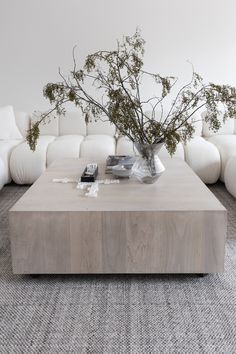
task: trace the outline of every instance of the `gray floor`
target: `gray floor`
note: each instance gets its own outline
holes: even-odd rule
[[[9,244],[7,211],[22,194],[26,191],[27,187],[7,186],[0,193],[0,353],[116,353],[236,353],[236,238],[236,212],[236,200],[229,195],[222,184],[217,184],[210,188],[229,211],[228,241],[226,251],[225,273],[221,275],[212,275],[202,278],[190,276],[43,276],[38,279],[33,279],[27,276],[12,276]]]

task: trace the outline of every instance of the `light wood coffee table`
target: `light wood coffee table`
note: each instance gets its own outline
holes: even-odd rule
[[[98,198],[86,198],[84,192],[76,189],[76,183],[69,184],[53,183],[53,178],[78,178],[88,161],[69,159],[56,162],[38,179],[9,212],[13,273],[18,274],[70,273],[201,273],[223,272],[224,268],[224,260],[227,218],[226,210],[183,160],[177,159],[167,159],[163,161],[166,168],[165,172],[154,185],[141,184],[133,180],[122,180],[116,185],[100,185]],[[104,166],[99,165],[100,178],[104,178]]]

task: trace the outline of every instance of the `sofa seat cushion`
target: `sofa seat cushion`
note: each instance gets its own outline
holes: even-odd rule
[[[58,159],[65,158],[79,158],[80,152],[80,147],[82,140],[83,142],[84,137],[80,135],[65,135],[57,137],[54,141],[52,141],[49,145],[47,151],[47,166],[48,166],[54,161]]]
[[[80,149],[80,157],[89,159],[95,161],[93,162],[104,160],[104,162],[108,155],[114,155],[115,153],[116,142],[114,137],[107,135],[89,135],[82,141]]]
[[[20,144],[23,140],[24,139],[18,140],[19,139],[15,140],[0,140],[0,157],[4,165],[4,184],[12,182],[11,181],[11,176],[9,163],[11,154],[14,148]]]
[[[229,193],[235,197],[236,199],[236,156],[232,156],[232,157],[228,159],[225,169],[224,180],[225,178],[225,185]]]
[[[214,183],[218,180],[220,175],[221,165],[220,155],[218,150],[215,145],[201,137],[195,137],[184,146],[185,152],[185,159],[188,164],[201,179],[205,183],[209,184]]]
[[[91,134],[86,136],[86,140],[95,140],[99,142],[106,141],[113,141],[114,139],[115,138],[109,135],[103,134]]]
[[[37,143],[36,149],[35,151],[31,151],[27,142],[24,142],[17,146],[12,152],[10,159],[10,164],[11,176],[15,183],[20,184],[30,184],[34,183],[39,176],[43,173],[46,168],[46,157],[48,146],[55,138],[54,136],[40,136]]]
[[[224,183],[224,176],[225,168],[226,164],[230,157],[235,156],[236,154],[236,135],[217,135],[219,136],[214,136],[207,139],[207,140],[215,145],[219,151],[221,158],[221,173],[220,178]]]
[[[128,138],[124,137],[121,137],[118,139],[116,153],[118,155],[133,155],[136,153],[137,153],[134,147],[134,144]],[[173,157],[177,157],[183,159],[184,161],[184,151],[183,146],[180,142],[177,146],[177,148],[175,154],[174,153]],[[170,156],[166,148],[163,146],[160,151],[158,155],[161,159],[162,158],[170,157]]]

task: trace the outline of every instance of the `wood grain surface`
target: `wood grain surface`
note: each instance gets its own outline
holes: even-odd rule
[[[120,184],[100,186],[98,198],[86,198],[83,191],[78,191],[75,184],[65,184],[53,183],[51,179],[65,177],[78,178],[87,162],[74,159],[55,162],[10,210],[9,215],[13,270],[14,274],[73,273],[203,273],[222,272],[224,268],[224,256],[227,220],[226,210],[183,160],[169,159],[163,161],[167,170],[154,185],[144,185],[132,180],[122,180]],[[111,178],[111,175],[104,176],[104,166],[100,164],[100,178]]]

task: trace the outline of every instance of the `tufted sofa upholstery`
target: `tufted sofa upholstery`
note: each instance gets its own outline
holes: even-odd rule
[[[10,165],[9,163],[11,154],[15,147],[22,143],[24,141],[24,137],[26,129],[28,129],[28,126],[30,118],[29,114],[25,113],[15,113],[15,117],[18,123],[17,125],[19,130],[22,135],[22,137],[17,139],[12,139],[12,138],[5,140],[6,139],[2,140],[0,138],[0,186],[2,186],[7,183],[11,182],[12,178],[11,179]]]
[[[204,122],[203,127],[203,134],[206,140],[211,143],[216,147],[219,152],[221,160],[220,173],[220,179],[223,183],[225,179],[225,170],[228,160],[232,157],[236,155],[236,119],[230,119],[223,123],[223,119],[221,117],[221,128],[215,133],[209,129],[209,125]],[[203,112],[203,122],[204,120],[204,114]]]
[[[10,182],[11,178],[18,184],[32,184],[54,160],[61,158],[72,157],[81,158],[86,157],[92,160],[105,159],[110,154],[134,154],[134,150],[133,143],[129,141],[126,137],[115,138],[115,128],[108,122],[94,122],[86,125],[83,116],[77,112],[67,112],[65,117],[57,118],[51,118],[49,122],[41,126],[41,134],[37,146],[36,151],[32,152],[25,140],[26,132],[30,125],[31,118],[28,113],[20,112],[15,112],[16,123],[22,135],[22,139],[18,140],[0,140],[0,162],[3,166],[4,173],[0,174],[0,183],[5,184]],[[185,159],[190,166],[205,183],[214,183],[220,178],[224,181],[224,171],[226,163],[230,157],[236,155],[236,131],[234,121],[223,123],[219,133],[215,134],[211,131],[205,122],[204,115],[199,116],[199,121],[195,127],[195,135],[191,141],[184,145],[179,143],[173,158],[178,158]],[[164,146],[159,154],[161,158],[170,156]]]
[[[229,158],[226,165],[225,170],[224,176],[225,184],[226,187],[230,194],[231,193],[236,199],[236,156],[233,156]]]
[[[10,167],[12,179],[18,184],[32,184],[54,160],[67,157],[88,158],[95,161],[99,159],[106,159],[107,155],[120,154],[134,154],[133,143],[122,137],[116,140],[115,135],[115,127],[108,122],[99,121],[90,123],[87,126],[82,116],[77,112],[70,112],[59,119],[55,118],[51,118],[49,122],[41,126],[39,139],[37,145],[36,151],[32,152],[29,148],[28,144],[24,141],[12,151],[10,159]],[[174,156],[184,159],[184,148],[182,144],[178,144],[177,150]],[[160,153],[161,157],[169,156],[165,147],[163,147]],[[18,117],[19,121],[23,119],[23,112]],[[30,123],[29,119],[27,130]],[[24,136],[27,134],[24,131]],[[21,122],[19,125],[23,125]]]
[[[41,126],[40,135],[35,152],[31,151],[28,145],[25,141],[20,144],[12,151],[10,159],[10,167],[12,179],[19,184],[32,184],[55,159],[70,157],[81,158],[85,157],[94,160],[105,158],[110,154],[116,154],[115,128],[108,122],[95,122],[91,123],[86,126],[84,119],[76,112],[70,112],[59,119],[55,118],[51,118],[49,122]],[[27,130],[30,124],[30,118],[28,124]],[[20,117],[22,120],[23,113]],[[25,130],[24,136],[27,134]]]
[[[0,159],[0,190],[1,190],[5,183],[5,167],[3,162],[1,158]]]
[[[211,184],[216,182],[219,178],[221,169],[221,165],[220,156],[218,149],[211,143],[207,141],[202,137],[198,136],[200,137],[195,137],[184,146],[185,152],[185,160],[189,165],[202,180],[205,183]]]

